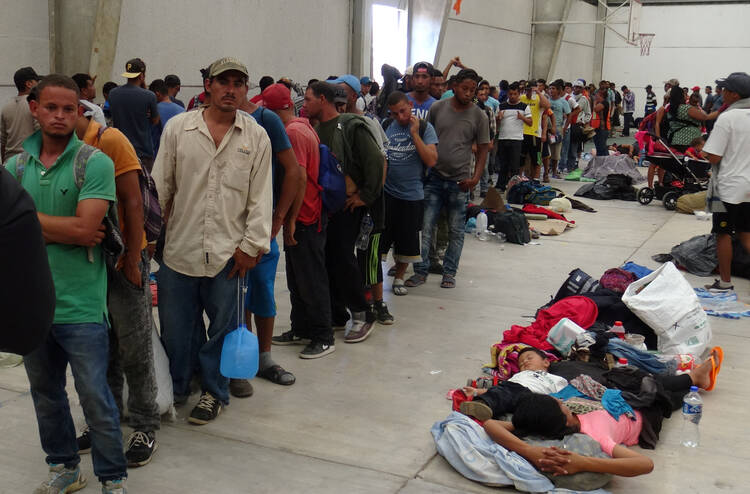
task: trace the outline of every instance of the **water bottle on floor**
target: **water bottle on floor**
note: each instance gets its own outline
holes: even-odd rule
[[[480,210],[480,212],[477,216],[476,221],[476,233],[479,240],[485,241],[489,239],[489,234],[487,230],[488,224],[488,218],[484,210]]]
[[[701,419],[703,402],[698,392],[698,386],[691,386],[690,391],[683,399],[682,415],[683,417],[682,446],[694,448],[698,446],[700,438],[699,433],[699,423]]]
[[[362,219],[360,231],[356,244],[356,248],[360,250],[366,251],[368,247],[369,243],[369,237],[374,227],[374,223],[371,216],[368,211]]]

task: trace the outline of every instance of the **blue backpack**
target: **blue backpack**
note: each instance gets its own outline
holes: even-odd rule
[[[335,213],[343,208],[347,199],[345,176],[341,162],[337,159],[328,146],[324,144],[319,144],[320,156],[320,162],[318,180],[318,184],[321,190],[321,196],[324,209],[330,213]]]
[[[549,186],[540,184],[537,180],[521,181],[513,186],[509,191],[507,197],[509,203],[516,204],[523,204],[530,203],[540,205],[548,205],[551,200],[557,197],[558,192]]]

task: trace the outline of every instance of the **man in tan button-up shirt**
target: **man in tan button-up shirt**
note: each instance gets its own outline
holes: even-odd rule
[[[169,359],[176,404],[184,404],[190,393],[190,382],[197,362],[200,367],[202,394],[189,419],[191,423],[204,424],[216,418],[229,399],[228,380],[218,372],[224,335],[238,326],[238,297],[239,283],[270,247],[272,211],[271,147],[269,137],[253,118],[236,111],[247,96],[248,71],[244,65],[232,58],[222,58],[212,64],[205,84],[208,106],[173,117],[164,129],[153,172],[165,218],[166,234],[162,265],[158,273],[159,293],[159,314],[163,339]],[[210,321],[207,341],[204,334],[203,316],[204,310]]]

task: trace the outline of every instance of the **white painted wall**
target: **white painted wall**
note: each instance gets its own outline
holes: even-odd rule
[[[721,4],[716,5],[666,6],[644,6],[640,27],[641,32],[655,33],[650,56],[641,57],[639,48],[628,45],[613,33],[606,33],[603,78],[617,82],[618,87],[625,84],[636,92],[636,117],[642,116],[645,102],[645,86],[651,84],[660,99],[663,94],[663,81],[677,77],[684,87],[715,85],[714,80],[735,71],[750,71],[750,30],[747,23],[750,18],[750,4]]]
[[[580,77],[589,82],[593,72],[593,66],[595,31],[595,24],[567,24],[565,29],[557,63],[551,80],[559,78],[572,82]],[[596,21],[597,7],[580,1],[572,4],[569,16],[569,21]]]
[[[120,76],[128,59],[140,56],[147,65],[147,81],[173,73],[181,78],[183,89],[179,97],[185,101],[198,92],[202,84],[199,70],[222,56],[235,56],[248,66],[251,82],[257,83],[261,76],[269,75],[277,79],[285,76],[305,84],[311,78],[325,79],[328,75],[345,73],[348,65],[349,0],[290,0],[278,1],[256,0],[224,0],[208,2],[201,0],[124,0],[122,10],[117,48],[111,79],[120,85],[126,81]]]
[[[532,6],[531,0],[508,0],[501,2],[494,0],[473,0],[462,3],[460,16],[451,10],[447,25],[441,52],[438,58],[438,67],[441,71],[454,56],[459,56],[465,65],[475,69],[483,77],[495,85],[502,79],[513,80],[524,79],[528,76]]]
[[[3,0],[0,4],[0,41],[2,49],[0,49],[0,105],[17,94],[13,79],[13,75],[18,68],[31,65],[39,75],[46,75],[49,71],[49,31],[48,4],[47,0],[27,0],[9,3]]]
[[[439,59],[438,67],[442,70],[453,56],[459,55],[464,64],[477,70],[480,75],[495,85],[502,78],[510,81],[528,78],[531,35],[532,0],[510,0],[501,2],[494,0],[473,0],[469,2],[463,2],[460,15],[451,10],[446,29],[446,33]],[[595,28],[593,24],[568,24],[565,30],[553,79],[558,77],[570,81],[583,77],[588,80],[593,70],[593,60]],[[572,4],[569,20],[583,21],[596,19],[596,7],[584,2],[577,1]]]

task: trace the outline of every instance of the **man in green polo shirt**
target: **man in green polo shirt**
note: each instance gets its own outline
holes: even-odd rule
[[[102,221],[110,202],[115,200],[114,165],[104,153],[96,152],[87,159],[83,184],[77,184],[73,171],[76,156],[83,143],[73,134],[78,113],[78,87],[71,78],[51,74],[38,85],[37,100],[30,102],[30,111],[41,127],[23,143],[24,152],[8,160],[5,168],[16,177],[34,200],[45,241],[56,293],[56,307],[51,331],[42,346],[24,358],[24,362],[29,380],[42,444],[50,470],[50,478],[35,490],[35,494],[77,491],[86,485],[86,479],[81,474],[74,426],[65,389],[67,363],[71,365],[77,391],[93,440],[92,458],[95,473],[102,483],[104,494],[125,494],[126,467],[118,411],[106,380],[108,360],[108,333],[106,321],[106,269],[100,244],[104,236]]]

